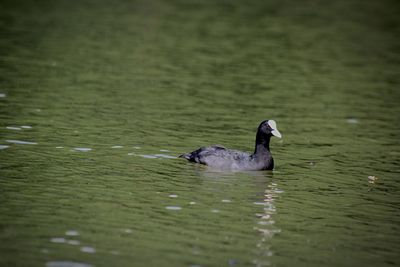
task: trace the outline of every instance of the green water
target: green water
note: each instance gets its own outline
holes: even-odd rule
[[[400,5],[394,1],[100,1],[0,1],[0,266],[46,266],[51,267],[122,266],[400,266],[400,125],[400,46]],[[231,148],[253,151],[256,126],[264,119],[275,119],[284,139],[273,138],[270,145],[276,164],[274,172],[221,173],[173,157],[204,145],[221,144]],[[14,141],[35,142],[23,144]]]

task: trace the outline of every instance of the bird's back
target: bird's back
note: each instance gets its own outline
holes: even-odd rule
[[[180,156],[190,161],[208,165],[208,166],[220,169],[249,169],[245,167],[247,166],[253,165],[253,161],[251,155],[248,153],[240,151],[228,149],[222,146],[218,145],[212,145],[214,146],[204,147],[200,148],[190,153],[184,154]]]

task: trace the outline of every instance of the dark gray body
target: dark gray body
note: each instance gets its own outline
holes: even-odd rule
[[[218,145],[212,145],[214,146],[204,147],[200,148],[194,151],[180,156],[190,161],[198,163],[207,165],[213,168],[224,170],[243,170],[247,171],[256,170],[272,170],[274,166],[273,158],[269,151],[261,147],[262,152],[252,154],[236,150],[226,149],[225,147]]]
[[[253,154],[235,150],[231,150],[219,145],[214,145],[206,147],[202,147],[192,152],[180,155],[180,157],[184,158],[192,162],[208,165],[209,167],[225,170],[241,170],[245,171],[260,170],[272,170],[274,167],[274,161],[270,152],[269,144],[271,136],[275,136],[281,139],[281,135],[276,126],[276,122],[273,120],[264,120],[258,127],[256,136],[255,149]]]

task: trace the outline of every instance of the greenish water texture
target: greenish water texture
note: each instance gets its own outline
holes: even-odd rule
[[[100,1],[0,1],[0,266],[88,267],[93,266],[186,266],[400,266],[400,260],[400,119],[400,29],[400,5],[395,1]],[[218,172],[175,157],[210,143],[247,151],[253,151],[256,127],[264,119],[275,119],[284,139],[272,138],[271,148],[276,164],[274,172]]]

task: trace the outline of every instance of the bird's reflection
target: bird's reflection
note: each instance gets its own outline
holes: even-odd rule
[[[254,214],[256,217],[256,224],[253,229],[258,232],[259,238],[256,244],[256,256],[253,260],[253,264],[258,267],[268,266],[272,264],[270,260],[271,257],[274,253],[270,245],[271,238],[276,234],[280,232],[280,229],[275,225],[274,216],[277,212],[275,204],[275,200],[283,191],[279,189],[278,184],[273,178],[273,171],[259,171],[225,172],[212,170],[205,168],[197,170],[201,177],[208,179],[213,179],[226,180],[226,182],[231,182],[233,178],[244,179],[251,179],[251,180],[259,190],[254,192],[259,200],[253,203],[255,205],[260,206],[260,211]]]
[[[242,171],[238,172],[214,170],[202,165],[192,165],[187,167],[199,178],[198,181],[201,185],[221,193],[225,191],[223,188],[228,184],[240,187],[247,191],[246,199],[253,199],[253,204],[257,206],[258,212],[246,214],[246,216],[255,216],[255,224],[253,228],[258,233],[259,237],[255,243],[256,250],[256,254],[253,260],[253,264],[258,267],[267,266],[272,265],[271,257],[274,253],[270,245],[274,235],[281,231],[275,224],[274,216],[278,213],[274,202],[283,191],[279,189],[278,183],[274,177],[274,171]]]
[[[268,266],[271,264],[269,258],[273,255],[273,251],[270,245],[270,241],[273,236],[281,231],[275,224],[274,215],[278,213],[275,204],[275,200],[283,191],[278,188],[278,184],[271,180],[266,184],[263,197],[261,201],[255,204],[262,206],[261,212],[255,214],[258,219],[257,224],[254,229],[260,233],[260,238],[256,246],[258,251],[257,258],[253,262],[257,267]]]

